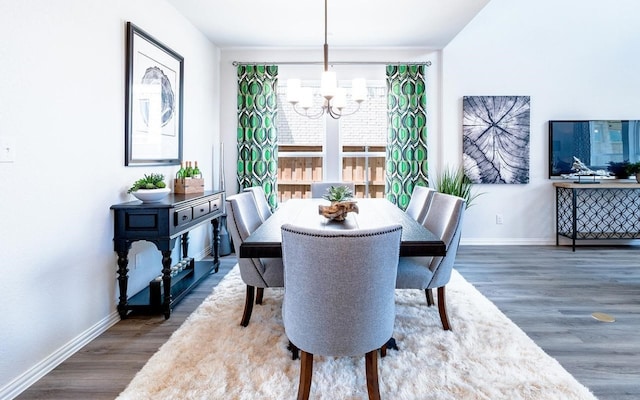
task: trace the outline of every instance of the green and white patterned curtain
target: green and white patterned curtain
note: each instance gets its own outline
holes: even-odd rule
[[[238,82],[237,110],[238,114],[237,145],[238,152],[237,175],[240,190],[253,186],[262,186],[272,209],[276,207],[277,201],[277,135],[276,131],[278,67],[273,65],[238,65]]]
[[[426,87],[424,75],[425,65],[388,65],[386,69],[388,96],[388,131],[386,155],[386,175],[385,192],[388,199],[404,211],[408,205],[413,188],[417,185],[428,186],[427,134],[426,117]]]

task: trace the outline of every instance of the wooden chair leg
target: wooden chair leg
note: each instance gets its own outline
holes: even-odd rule
[[[256,304],[262,304],[264,292],[264,288],[262,288],[258,287],[256,291]]]
[[[245,306],[241,322],[241,326],[245,327],[248,326],[251,317],[253,305],[254,295],[255,288],[253,286],[247,285],[246,293]]]
[[[451,330],[450,324],[447,313],[446,309],[445,286],[443,286],[438,288],[438,306],[440,317],[444,330]]]
[[[380,349],[380,354],[381,358],[382,358],[386,357],[387,353],[387,344],[384,344]]]
[[[377,354],[377,350],[369,351],[365,356],[366,378],[367,384],[368,396],[370,400],[380,400],[380,395],[378,377]]]
[[[436,305],[435,304],[432,291],[431,289],[425,289],[425,293],[427,302],[427,305],[430,307],[434,305]]]
[[[300,378],[298,394],[297,400],[305,400],[309,399],[312,378],[313,366],[313,354],[305,352],[301,350]]]

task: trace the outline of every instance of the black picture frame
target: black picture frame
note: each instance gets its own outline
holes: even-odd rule
[[[132,23],[127,21],[126,28],[125,112],[125,166],[148,165],[179,165],[182,159],[183,147],[183,98],[184,58]]]

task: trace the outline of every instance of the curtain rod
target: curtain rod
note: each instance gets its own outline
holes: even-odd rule
[[[397,64],[408,65],[420,65],[431,66],[431,61],[417,62],[400,62],[364,61],[355,61],[351,62],[347,61],[341,61],[339,62],[329,62],[330,65],[393,65]],[[232,64],[234,66],[245,65],[262,64],[283,65],[323,65],[323,62],[312,62],[314,61],[306,62],[287,61],[281,62],[247,62],[233,61]]]

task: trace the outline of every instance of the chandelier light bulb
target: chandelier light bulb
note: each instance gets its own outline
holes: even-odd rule
[[[296,103],[300,101],[301,91],[301,79],[288,79],[287,84],[287,101],[291,103]]]
[[[332,71],[324,71],[322,75],[321,82],[321,95],[327,99],[330,99],[336,95],[337,85],[337,80],[336,73]]]
[[[300,106],[304,109],[308,109],[312,107],[313,103],[313,98],[312,89],[309,87],[304,87],[300,89]]]
[[[332,100],[332,106],[337,109],[341,109],[346,107],[346,89],[342,88],[337,88],[335,97]]]
[[[366,82],[364,78],[358,78],[353,80],[352,85],[352,97],[354,101],[359,102],[366,100],[367,94]]]

